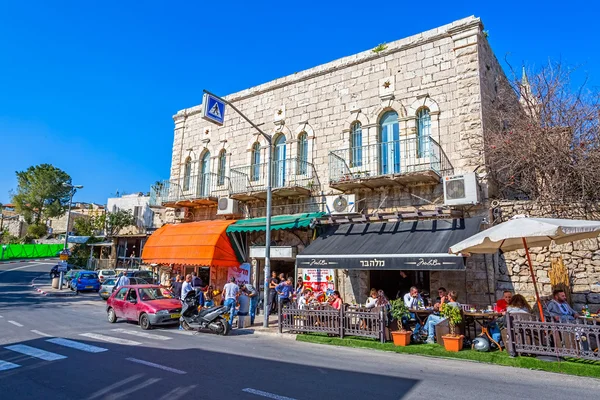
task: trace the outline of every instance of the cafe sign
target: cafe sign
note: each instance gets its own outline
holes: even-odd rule
[[[419,254],[415,255],[403,254],[395,255],[336,255],[308,256],[298,255],[296,260],[299,268],[326,268],[345,269],[368,270],[386,269],[401,270],[465,270],[464,257],[445,254]]]

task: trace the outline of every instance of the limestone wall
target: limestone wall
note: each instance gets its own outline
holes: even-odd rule
[[[548,273],[551,268],[551,260],[562,256],[565,265],[571,274],[572,305],[578,311],[586,302],[594,313],[600,309],[600,239],[590,239],[571,243],[547,247],[530,249],[533,264],[541,296],[551,297],[552,289]],[[506,201],[499,204],[498,209],[502,211],[498,219],[504,221],[515,215],[524,214],[534,217],[588,219],[599,219],[598,205],[564,204],[541,204],[533,202],[521,201],[512,202]],[[534,290],[524,250],[504,253],[500,258],[497,270],[496,296],[500,296],[503,290],[513,290],[526,296],[530,300],[534,300]]]

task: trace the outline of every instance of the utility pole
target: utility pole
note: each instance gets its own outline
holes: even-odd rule
[[[240,115],[244,119],[264,137],[268,144],[268,154],[267,161],[268,165],[266,209],[265,252],[264,281],[264,287],[263,304],[264,316],[263,327],[267,328],[269,319],[268,300],[268,285],[270,274],[270,256],[271,234],[272,194],[272,137],[264,132],[232,104],[227,100],[215,95],[205,89],[203,93],[205,93],[216,98],[230,107]],[[203,107],[207,107],[209,104],[203,104]]]
[[[68,248],[69,224],[70,226],[70,216],[72,201],[72,199],[77,190],[77,189],[81,189],[84,187],[81,185],[72,185],[64,182],[62,186],[70,188],[70,197],[68,207],[65,238],[64,242],[63,253],[66,253]],[[62,290],[62,286],[64,273],[61,269],[60,271],[59,282],[59,290]]]

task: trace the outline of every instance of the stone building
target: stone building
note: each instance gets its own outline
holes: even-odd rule
[[[499,87],[508,83],[487,39],[480,18],[468,17],[428,31],[303,71],[225,97],[272,138],[272,146],[236,112],[228,108],[222,127],[202,119],[202,104],[176,112],[170,179],[154,187],[153,202],[167,207],[167,220],[178,222],[224,218],[264,217],[268,155],[273,157],[273,214],[277,216],[330,211],[330,196],[344,194],[354,208],[347,211],[368,216],[411,210],[417,215],[424,210],[436,211],[448,219],[452,207],[444,207],[442,177],[450,175],[484,171],[484,129]],[[469,294],[468,302],[487,305],[495,295],[494,268],[491,257],[474,257],[466,263],[466,271],[417,271],[411,276],[412,282],[434,290],[441,285]],[[383,275],[367,270],[338,270],[337,283],[346,301],[363,301],[370,286],[380,286],[396,279],[398,271],[386,271]],[[300,229],[285,228],[286,234],[274,233],[275,246],[306,246],[315,236],[312,225]],[[488,189],[485,180],[480,180],[480,204],[468,207],[453,207],[464,217],[487,216]],[[231,215],[216,212],[219,199],[237,202]],[[295,262],[292,251],[277,268],[289,274]],[[264,234],[253,232],[245,247],[264,245]],[[255,266],[262,266],[260,258],[245,256]],[[398,217],[386,220],[397,223]]]

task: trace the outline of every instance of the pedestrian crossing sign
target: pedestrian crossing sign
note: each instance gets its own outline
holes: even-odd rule
[[[202,107],[202,116],[203,118],[219,125],[223,125],[224,119],[225,108],[225,104],[222,100],[217,97],[207,93],[205,93],[203,97]]]

